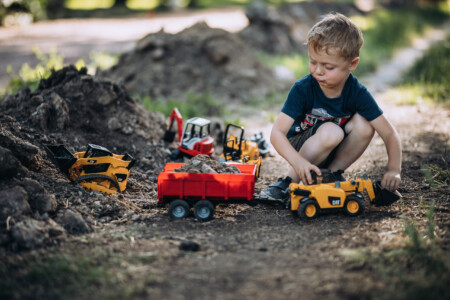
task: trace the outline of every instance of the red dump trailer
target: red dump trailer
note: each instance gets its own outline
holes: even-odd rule
[[[193,207],[194,215],[199,221],[207,221],[212,219],[214,214],[215,206],[220,203],[246,203],[250,205],[256,204],[254,197],[256,165],[252,164],[234,164],[241,172],[241,174],[222,174],[200,173],[184,173],[174,172],[172,171],[184,165],[183,163],[167,163],[163,171],[158,176],[157,182],[158,202],[161,205],[169,204],[169,214],[172,219],[178,219],[185,218]]]

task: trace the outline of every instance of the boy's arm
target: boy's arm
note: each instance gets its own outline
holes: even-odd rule
[[[380,115],[379,117],[370,122],[376,131],[380,136],[384,142],[386,147],[388,158],[388,162],[385,173],[382,179],[381,183],[382,187],[393,191],[397,189],[401,181],[401,176],[402,150],[400,140],[397,132],[390,122],[386,119],[384,115]]]
[[[302,182],[312,184],[312,180],[310,171],[313,170],[319,175],[321,175],[320,169],[301,156],[299,152],[295,150],[291,144],[286,136],[294,121],[291,117],[284,113],[280,113],[275,122],[272,129],[270,139],[271,143],[279,154],[292,166]]]

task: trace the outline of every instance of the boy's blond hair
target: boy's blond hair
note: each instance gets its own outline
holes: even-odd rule
[[[308,47],[312,47],[317,52],[324,50],[328,53],[329,49],[337,50],[339,55],[346,59],[351,60],[354,58],[359,57],[359,51],[364,42],[362,33],[359,27],[349,19],[340,13],[331,13],[324,16],[324,18],[313,26],[308,33],[308,38],[307,43]]]

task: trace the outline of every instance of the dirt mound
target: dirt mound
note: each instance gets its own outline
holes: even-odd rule
[[[134,50],[121,56],[118,63],[110,69],[99,73],[98,75],[122,83],[130,92],[161,99],[173,98],[184,99],[189,91],[200,95],[206,92],[215,97],[222,99],[238,99],[242,100],[265,96],[281,85],[275,78],[271,70],[262,65],[243,41],[235,35],[224,30],[211,28],[205,23],[199,23],[177,34],[169,34],[162,31],[154,34],[150,34],[138,41]]]
[[[197,173],[220,173],[239,174],[241,173],[239,169],[235,166],[217,161],[206,155],[198,155],[192,158],[181,167],[172,171],[174,172]]]
[[[107,197],[97,192],[89,192],[80,186],[73,183],[52,164],[43,147],[47,144],[64,144],[73,153],[85,150],[86,144],[91,143],[101,145],[118,154],[128,152],[137,159],[137,165],[132,169],[126,193],[137,198],[155,194],[155,184],[150,180],[162,169],[169,156],[169,152],[160,141],[166,126],[164,118],[161,114],[148,111],[140,104],[131,98],[123,87],[106,80],[99,80],[87,74],[85,68],[79,71],[72,65],[53,73],[47,80],[42,80],[36,92],[25,88],[16,94],[6,97],[0,104],[0,220],[2,224],[0,228],[0,245],[8,245],[14,249],[32,249],[56,241],[67,234],[89,232],[99,224],[131,216],[133,212],[141,208],[131,201],[124,201],[124,194],[117,194]]]
[[[306,53],[307,49],[305,45],[307,34],[310,28],[318,21],[322,15],[332,12],[338,12],[348,16],[356,15],[362,13],[354,4],[348,3],[332,3],[312,2],[286,3],[278,7],[270,6],[260,1],[255,1],[246,8],[246,15],[249,21],[249,25],[240,32],[238,34],[247,45],[256,50],[274,54]]]

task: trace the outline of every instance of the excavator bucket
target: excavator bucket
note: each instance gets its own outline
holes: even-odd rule
[[[46,151],[50,158],[54,163],[63,173],[68,174],[68,171],[71,166],[77,161],[77,158],[63,145],[45,145],[45,147]]]
[[[382,188],[381,186],[381,182],[377,181],[374,185],[375,195],[374,202],[375,206],[388,206],[400,199],[398,192],[393,192],[387,189]]]
[[[163,137],[163,140],[170,143],[174,141],[176,133],[177,132],[169,129],[165,132],[165,133]]]

